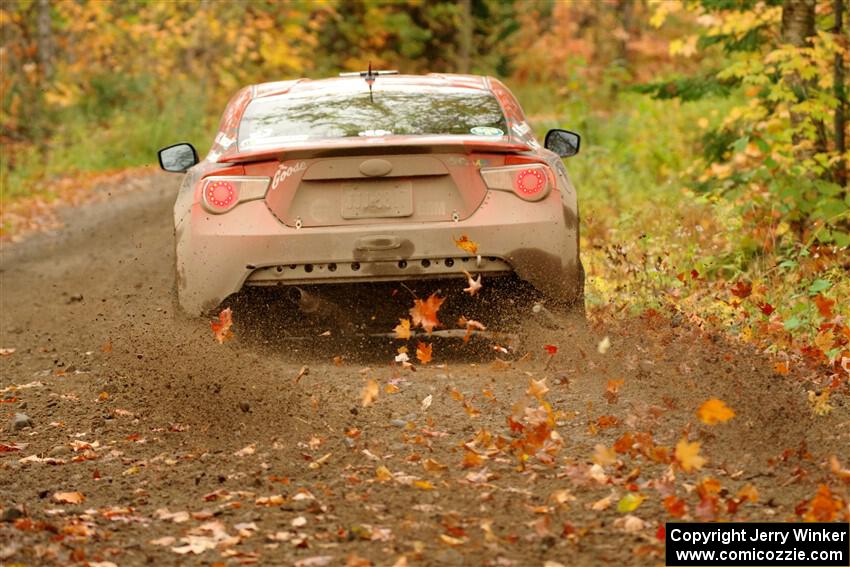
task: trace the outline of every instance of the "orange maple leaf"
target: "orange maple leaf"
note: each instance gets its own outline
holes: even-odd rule
[[[682,469],[686,472],[690,472],[701,469],[706,461],[699,453],[701,444],[698,442],[689,443],[686,438],[682,438],[675,447],[675,457]]]
[[[432,359],[432,344],[426,344],[420,341],[417,346],[416,353],[416,358],[423,364],[429,363]]]
[[[435,292],[426,300],[415,299],[414,307],[409,310],[414,327],[421,326],[424,330],[430,334],[434,328],[440,325],[437,316],[439,310],[446,298],[439,298]]]
[[[214,334],[214,337],[220,344],[233,337],[233,333],[231,330],[232,324],[232,312],[230,308],[226,308],[219,313],[218,321],[211,321],[211,327]]]
[[[469,239],[467,235],[463,235],[458,239],[453,239],[456,245],[461,249],[469,253],[469,254],[476,255],[478,251],[478,244],[475,242]]]
[[[735,414],[721,399],[712,398],[702,404],[697,411],[698,418],[705,424],[712,425],[730,420]]]

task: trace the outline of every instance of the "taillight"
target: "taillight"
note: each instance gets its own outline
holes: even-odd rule
[[[528,201],[537,201],[542,199],[550,192],[551,178],[547,167],[541,164],[531,164],[529,165],[516,165],[493,168],[482,168],[480,171],[485,183],[489,189],[511,191],[521,198]]]
[[[270,179],[266,177],[209,177],[203,180],[202,195],[202,206],[209,212],[219,214],[226,212],[241,202],[264,198]]]

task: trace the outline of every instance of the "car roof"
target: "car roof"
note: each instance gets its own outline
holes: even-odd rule
[[[482,91],[491,91],[489,78],[483,76],[458,74],[442,74],[433,73],[425,75],[378,75],[372,87],[377,91],[383,86],[392,86],[394,90],[407,90],[414,91],[421,87],[440,88],[464,88]],[[261,83],[252,86],[252,98],[258,98],[286,94],[329,92],[344,92],[365,89],[366,85],[364,78],[356,76],[347,76],[322,79],[310,79],[304,78],[293,80]]]

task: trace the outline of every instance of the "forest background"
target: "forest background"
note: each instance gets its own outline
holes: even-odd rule
[[[520,99],[538,135],[553,127],[565,127],[583,134],[582,153],[566,162],[581,197],[583,260],[588,272],[588,306],[592,320],[649,311],[731,336],[774,354],[779,375],[800,364],[835,390],[846,383],[850,367],[850,200],[847,177],[846,69],[848,65],[847,0],[575,0],[481,0],[385,2],[360,0],[188,1],[9,0],[0,6],[0,131],[1,239],[16,240],[58,205],[83,201],[97,179],[151,169],[157,148],[185,139],[206,152],[226,100],[244,84],[298,77],[323,77],[373,66],[409,73],[446,72],[489,74],[502,78]]]

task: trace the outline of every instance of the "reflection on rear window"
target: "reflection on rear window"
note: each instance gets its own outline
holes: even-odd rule
[[[256,99],[246,108],[238,133],[239,149],[303,141],[365,136],[408,135],[501,135],[507,132],[504,115],[496,98],[488,92],[465,89],[432,88],[422,87],[413,92],[407,90],[375,89],[374,102],[370,102],[368,91],[339,93],[301,93]]]

